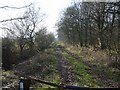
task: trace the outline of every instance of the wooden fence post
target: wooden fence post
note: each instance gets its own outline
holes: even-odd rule
[[[21,77],[19,81],[19,90],[30,90],[30,80],[25,78]]]

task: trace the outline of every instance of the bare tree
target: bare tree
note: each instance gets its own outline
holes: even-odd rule
[[[25,9],[27,10],[23,13],[25,14],[21,16],[23,17],[27,17],[28,18],[20,19],[16,20],[11,22],[11,23],[6,26],[6,24],[3,28],[2,26],[3,29],[8,31],[11,35],[13,35],[16,40],[17,37],[19,48],[20,46],[20,55],[22,58],[22,53],[26,44],[30,45],[29,46],[30,51],[34,50],[33,49],[34,42],[33,41],[35,33],[35,29],[36,30],[40,27],[38,27],[41,22],[42,22],[44,14],[41,14],[40,16],[40,9],[37,9],[37,10],[32,6]]]

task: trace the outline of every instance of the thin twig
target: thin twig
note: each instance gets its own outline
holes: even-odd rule
[[[0,21],[0,23],[7,22],[7,21],[11,21],[20,19],[24,19],[28,17],[19,17],[17,18],[13,18]]]
[[[29,5],[28,5],[21,7],[16,7],[8,6],[4,6],[0,7],[0,9],[6,8],[15,9],[20,9],[28,7],[32,5],[32,3]]]

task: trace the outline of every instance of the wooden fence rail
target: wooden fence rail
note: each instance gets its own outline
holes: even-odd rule
[[[34,81],[45,84],[56,87],[60,89],[60,88],[65,89],[76,89],[74,90],[79,89],[84,89],[85,88],[86,90],[86,87],[74,86],[67,85],[61,84],[57,84],[45,81],[38,78],[37,78],[30,76],[28,77],[24,77],[20,78],[19,83],[19,90],[30,90],[30,84],[33,80]]]

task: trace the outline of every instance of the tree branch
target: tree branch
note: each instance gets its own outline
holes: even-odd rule
[[[29,7],[33,4],[31,2],[31,4],[21,7],[17,7],[5,6],[0,7],[0,9],[6,8],[15,9],[20,9]]]
[[[16,18],[8,19],[0,21],[0,23],[7,22],[7,21],[11,21],[20,19],[24,19],[28,17],[20,17]]]

